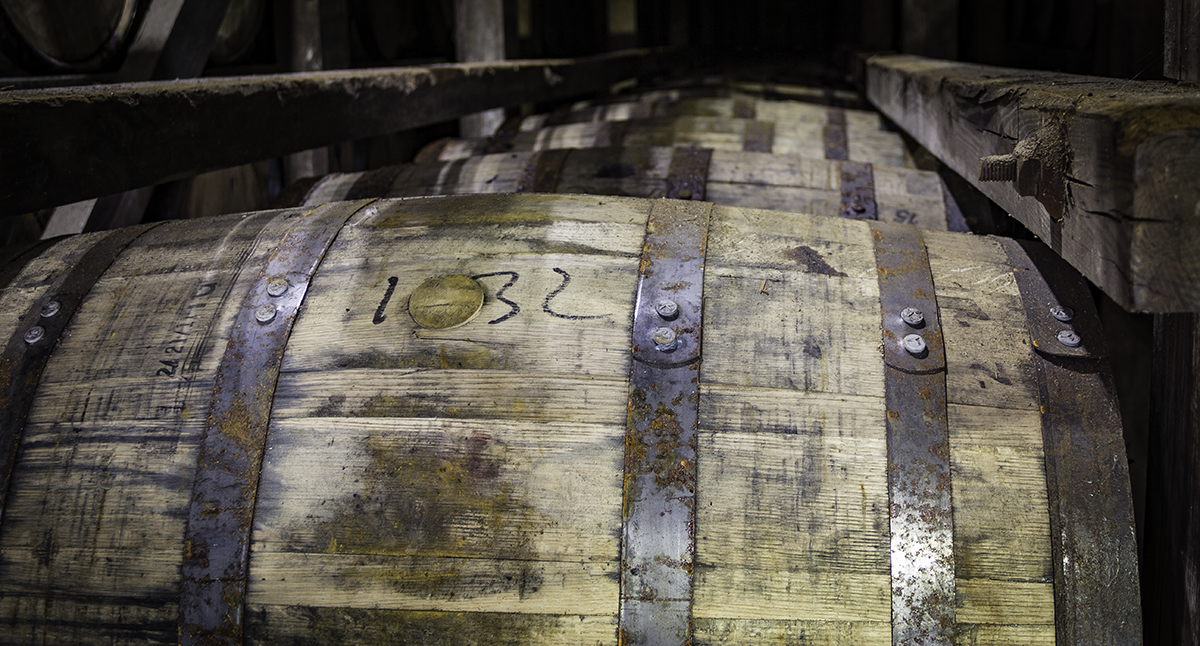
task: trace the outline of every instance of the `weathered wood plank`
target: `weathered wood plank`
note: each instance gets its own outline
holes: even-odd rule
[[[1199,184],[1194,153],[1200,140],[1200,92],[1193,87],[1160,82],[1139,82],[997,68],[895,55],[879,55],[867,61],[867,94],[879,108],[943,161],[1018,219],[1126,309],[1159,312],[1200,310],[1200,220],[1195,209]],[[1040,160],[1042,173],[1023,172],[1036,185],[1020,190],[1012,183],[979,181],[980,158],[1012,154],[1019,141],[1036,142],[1032,157]]]
[[[805,620],[733,619],[698,617],[694,619],[695,631],[695,643],[702,645],[780,644],[796,643],[817,646],[836,646],[844,644],[891,644],[891,624],[886,621],[856,621],[848,622]]]
[[[250,618],[250,634],[295,630],[287,616],[321,617],[335,631],[353,630],[325,609],[376,614],[384,625],[438,626],[431,613],[465,613],[481,621],[472,632],[492,642],[491,631],[512,629],[529,641],[573,639],[579,622],[585,638],[612,641],[618,605],[624,448],[629,362],[626,347],[648,203],[631,200],[592,200],[551,196],[472,198],[473,214],[459,213],[447,199],[383,203],[343,230],[308,292],[309,303],[293,331],[278,386],[258,505],[247,604],[291,609]],[[477,317],[461,327],[437,330],[418,327],[406,309],[408,297],[425,279],[451,272],[475,275],[486,285],[489,301]],[[532,616],[526,619],[495,619],[491,613]],[[546,615],[570,615],[572,624]],[[329,344],[331,333],[345,342]]]
[[[667,53],[635,50],[575,60],[517,61],[376,70],[306,73],[123,84],[92,88],[71,88],[6,92],[0,99],[0,121],[3,125],[6,153],[0,163],[0,215],[14,215],[302,150],[449,120],[464,114],[531,101],[547,101],[602,89],[617,81],[667,68],[673,62]]]
[[[1036,410],[1038,398],[1036,375],[1025,325],[1025,317],[1012,271],[996,253],[1000,250],[991,240],[932,232],[924,235],[938,296],[943,335],[947,353],[947,385],[949,402],[1009,409]]]
[[[169,646],[177,643],[178,605],[170,601],[150,606],[132,604],[119,606],[120,598],[112,605],[97,604],[93,599],[78,600],[62,596],[49,598],[44,594],[33,596],[13,596],[0,594],[0,615],[5,621],[5,635],[7,642],[19,644],[63,644],[108,643],[126,646],[158,645]]]
[[[455,0],[454,7],[456,61],[467,63],[487,62],[505,59],[505,18],[502,0]],[[504,111],[500,108],[460,117],[460,132],[466,137],[491,136],[504,120]]]
[[[1196,467],[1200,460],[1200,315],[1188,314],[1155,315],[1153,356],[1154,372],[1151,384],[1151,432],[1148,449],[1146,525],[1141,567],[1145,635],[1148,644],[1173,644],[1200,643],[1200,592],[1193,582],[1200,580],[1200,474]]]
[[[989,579],[1051,585],[1048,512],[1042,445],[1041,419],[1038,412],[951,404],[948,408],[955,520],[955,543],[956,575],[961,579]]]
[[[697,539],[700,580],[717,588],[696,588],[697,640],[718,643],[733,634],[785,635],[819,619],[818,641],[842,636],[891,600],[882,373],[874,376],[863,366],[879,364],[879,314],[852,305],[877,298],[872,241],[858,221],[811,231],[801,218],[780,219],[747,209],[719,209],[710,236],[706,297],[722,305],[706,307],[705,360],[701,367],[702,453],[698,457]],[[931,231],[926,238],[945,333],[954,509],[958,623],[964,633],[991,644],[1023,634],[1033,643],[1053,643],[1054,629],[1048,518],[1036,382],[1020,299],[1002,248],[987,239]],[[832,330],[830,337],[796,338],[792,330],[811,317],[814,330]],[[762,342],[777,344],[774,355],[757,350]],[[796,251],[801,243],[810,250],[802,264]],[[711,636],[703,631],[704,621],[721,628]],[[755,368],[747,371],[745,357],[755,356]]]
[[[197,445],[212,394],[215,365],[241,297],[289,218],[272,213],[255,217],[229,216],[206,222],[182,221],[165,224],[141,236],[112,264],[77,311],[46,368],[24,433],[0,537],[0,547],[6,555],[1,576],[6,629],[65,642],[90,641],[94,634],[81,638],[80,627],[88,622],[114,643],[150,643],[176,635],[179,579],[186,516]],[[57,591],[53,603],[46,602],[48,589]]]
[[[850,304],[877,299],[878,290],[870,235],[865,227],[829,218],[829,227],[812,218],[781,218],[769,212],[746,209],[722,208],[710,229],[704,297],[731,305],[706,311],[706,325],[714,330],[706,335],[705,360],[701,366],[701,381],[747,386],[796,389],[875,396],[882,396],[883,370],[879,355],[878,312]],[[753,370],[745,369],[747,356],[757,356]],[[770,343],[771,352],[760,351],[762,343]],[[761,329],[765,334],[749,333]],[[797,311],[797,302],[805,305]]]
[[[1200,82],[1200,5],[1194,0],[1165,0],[1164,23],[1163,76],[1184,81]]]
[[[251,559],[254,576],[247,594],[249,603],[262,603],[266,598],[309,607],[376,608],[462,612],[507,612],[579,615],[616,615],[618,590],[616,578],[608,575],[620,567],[615,550],[611,562],[468,558],[428,556],[256,552]]]
[[[257,511],[253,551],[412,555],[535,560],[609,560],[617,553],[624,426],[468,419],[316,417],[274,423]]]
[[[498,646],[524,646],[530,644],[576,644],[582,646],[600,646],[614,643],[617,627],[616,616],[603,616],[466,612],[427,611],[318,607],[294,607],[271,605],[251,605],[246,640],[250,644],[308,643],[315,640],[321,643],[394,644],[402,645],[473,646],[482,643]]]

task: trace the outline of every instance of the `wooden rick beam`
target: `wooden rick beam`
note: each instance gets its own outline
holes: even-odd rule
[[[0,97],[0,130],[5,143],[0,162],[0,216],[25,213],[294,152],[445,121],[469,113],[531,101],[550,101],[603,90],[620,80],[670,70],[678,58],[664,50],[631,50],[585,58],[504,62],[168,81],[7,92]]]
[[[1200,214],[1196,207],[1200,192],[1200,159],[1194,154],[1200,143],[1200,89],[1166,82],[1142,82],[990,67],[903,55],[879,55],[866,61],[867,92],[871,102],[941,160],[1014,216],[1123,307],[1134,312],[1200,311]]]

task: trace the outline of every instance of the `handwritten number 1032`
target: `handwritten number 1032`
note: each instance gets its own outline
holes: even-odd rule
[[[496,300],[509,306],[509,311],[499,317],[486,322],[491,325],[502,323],[516,316],[521,310],[520,305],[505,296],[505,292],[516,284],[520,278],[520,273],[511,271],[502,271],[475,275],[470,277],[476,280],[503,275],[509,279],[495,293]],[[552,270],[561,276],[561,281],[558,287],[547,294],[542,303],[542,311],[554,317],[570,320],[582,320],[602,318],[608,315],[577,315],[560,312],[553,307],[553,301],[568,288],[571,282],[571,275],[566,271],[557,267]],[[372,322],[377,325],[384,322],[387,317],[384,312],[392,297],[399,277],[388,277],[388,286],[374,314]]]

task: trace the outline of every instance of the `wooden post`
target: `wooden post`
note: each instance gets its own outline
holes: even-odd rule
[[[1200,82],[1200,0],[1166,0],[1164,19],[1164,76],[1178,80]]]
[[[687,0],[670,0],[668,15],[668,44],[672,46],[683,46],[688,44],[691,11],[688,6]]]
[[[958,19],[958,0],[903,0],[901,48],[903,52],[934,58],[947,59],[957,59]]]
[[[230,0],[162,0],[151,4],[117,76],[122,82],[196,77],[202,72]],[[155,188],[150,186],[56,208],[44,233],[44,237],[127,226],[140,222]]]
[[[1151,430],[1148,448],[1145,543],[1142,550],[1141,579],[1144,620],[1144,641],[1147,646],[1200,644],[1200,428],[1200,313],[1157,314],[1154,318],[1153,378],[1151,392]],[[1164,76],[1178,80],[1200,82],[1200,0],[1166,0],[1164,19]],[[1171,190],[1153,203],[1152,217],[1178,209],[1200,214],[1200,188],[1197,181],[1197,163],[1194,153],[1188,155],[1189,164],[1173,164],[1171,169],[1156,168],[1149,176],[1163,178]],[[1173,146],[1182,150],[1196,146],[1195,139]]]
[[[318,71],[323,69],[323,49],[321,45],[321,31],[320,0],[292,0],[291,6],[292,27],[291,31],[292,39],[290,51],[290,70],[294,72]],[[290,154],[284,158],[284,184],[289,184],[300,178],[324,175],[329,172],[329,150],[326,146]]]
[[[637,0],[608,0],[607,8],[609,43],[609,50],[618,50],[636,47],[638,43]]]
[[[1200,644],[1200,436],[1197,432],[1200,414],[1200,317],[1196,313],[1156,315],[1154,321],[1154,349],[1146,515],[1145,545],[1142,550],[1141,581],[1145,642],[1148,646]]]
[[[483,62],[504,60],[504,21],[503,0],[455,0],[455,38],[457,59],[461,62]],[[502,108],[465,116],[460,119],[460,132],[462,137],[480,137],[492,135],[505,119]]]
[[[169,37],[185,0],[161,0],[151,3],[134,39],[129,48],[117,76],[120,81],[141,81],[150,79],[154,72],[159,56]]]
[[[861,11],[860,40],[863,49],[867,51],[886,51],[895,49],[894,32],[895,18],[894,3],[890,0],[861,0],[860,7]]]

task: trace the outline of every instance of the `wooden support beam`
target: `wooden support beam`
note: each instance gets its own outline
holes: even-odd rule
[[[455,0],[455,40],[457,60],[464,63],[497,61],[505,59],[505,28],[503,0]],[[493,135],[505,119],[504,111],[498,109],[463,116],[460,120],[460,132],[463,137],[484,137]]]
[[[0,215],[14,215],[308,149],[447,121],[466,114],[533,101],[549,101],[597,91],[627,78],[669,71],[685,60],[665,50],[631,50],[579,59],[541,60],[201,79],[8,92],[0,95],[0,140],[5,141],[0,160]]]
[[[1200,0],[1165,0],[1164,25],[1164,77],[1200,83]]]
[[[169,36],[159,54],[151,79],[158,80],[196,77],[202,73],[216,40],[219,28],[232,0],[188,0],[181,7]]]
[[[1200,155],[1200,91],[1193,86],[1006,69],[901,55],[878,55],[866,60],[867,97],[926,148],[1030,229],[1127,310],[1151,312],[1200,311]],[[980,181],[982,157],[1015,155],[988,161],[997,177],[1010,177],[1013,181]]]
[[[154,3],[142,23],[117,76],[121,81],[137,81],[196,77],[203,71],[230,0],[169,0]],[[135,190],[70,204],[55,209],[43,237],[129,226],[140,222],[153,193],[153,187],[142,187]]]
[[[1148,452],[1145,535],[1140,572],[1146,645],[1200,644],[1200,528],[1200,315],[1188,314],[1155,314],[1151,416]]]
[[[901,48],[903,52],[925,56],[950,59],[958,58],[958,0],[902,0],[902,19]]]
[[[607,0],[607,20],[609,40],[609,49],[615,51],[634,47],[638,45],[637,0]]]

